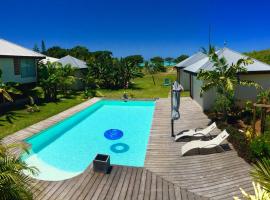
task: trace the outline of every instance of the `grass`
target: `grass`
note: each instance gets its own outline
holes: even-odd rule
[[[129,97],[136,98],[165,98],[169,96],[170,86],[163,86],[163,82],[165,78],[169,78],[172,83],[176,78],[176,72],[171,70],[169,72],[154,74],[156,85],[154,85],[151,75],[146,75],[142,78],[138,78],[134,80],[133,81],[132,88],[130,89],[108,90],[110,89],[99,89],[98,92],[103,96],[109,98],[120,98],[123,96],[124,92],[128,92]],[[189,92],[188,91],[184,91],[183,93],[182,91],[182,96],[189,96]]]
[[[7,114],[0,117],[0,139],[10,134],[27,127],[33,124],[50,117],[67,109],[80,103],[84,101],[81,95],[77,95],[79,96],[73,96],[67,99],[61,99],[60,101],[53,103],[55,102],[46,103],[39,105],[40,111],[41,112],[30,113],[25,109],[21,109],[8,112]]]

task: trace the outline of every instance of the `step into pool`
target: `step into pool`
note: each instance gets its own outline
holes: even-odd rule
[[[75,114],[70,117],[27,139],[24,141],[31,145],[30,154],[26,154],[22,155],[22,159],[31,166],[37,167],[40,171],[38,175],[34,178],[42,180],[48,180],[55,181],[68,179],[81,174],[92,162],[97,153],[110,155],[111,159],[111,164],[140,167],[144,166],[144,162],[146,154],[147,147],[155,106],[155,101],[126,101],[102,100]]]

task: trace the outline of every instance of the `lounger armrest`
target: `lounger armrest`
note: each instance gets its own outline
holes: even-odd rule
[[[175,135],[175,136],[178,135],[182,134],[191,130],[184,130],[176,134]]]
[[[195,131],[196,132],[200,130],[203,130],[203,128],[196,128]]]
[[[197,132],[193,135],[195,136],[199,135],[204,136],[206,136],[201,132]]]
[[[215,143],[207,145],[206,145],[200,148],[206,148],[211,146],[216,147],[220,145],[218,144],[213,144]]]

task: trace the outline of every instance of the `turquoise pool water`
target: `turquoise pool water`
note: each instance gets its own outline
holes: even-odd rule
[[[97,153],[110,154],[112,164],[142,167],[144,163],[149,135],[155,106],[155,101],[127,101],[129,102],[120,101],[102,100],[55,125],[27,139],[26,142],[31,144],[31,150],[29,155],[23,155],[22,157],[29,165],[37,167],[40,171],[39,175],[35,178],[43,180],[62,180],[73,177],[83,172],[93,160]],[[104,134],[108,129],[120,129],[124,135],[118,139],[112,140],[105,137]]]

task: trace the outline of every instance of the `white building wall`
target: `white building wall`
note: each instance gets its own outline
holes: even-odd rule
[[[189,73],[185,72],[184,73],[184,69],[181,69],[180,72],[180,83],[184,88],[184,90],[189,91],[190,89],[190,77]]]
[[[255,87],[246,87],[240,86],[236,89],[235,98],[241,100],[241,101],[252,100],[256,100],[256,97],[259,91],[257,91]],[[240,78],[242,80],[251,80],[256,82],[262,86],[264,90],[266,89],[270,89],[270,74],[247,74],[245,75],[241,75]]]
[[[203,82],[202,81],[197,79],[196,75],[192,75],[192,83],[193,99],[199,104],[203,111],[204,110],[211,110],[213,107],[216,96],[216,91],[213,89],[210,90],[204,93],[203,92],[202,98],[200,95],[201,87],[203,84]]]
[[[22,78],[21,75],[15,75],[14,70],[14,62],[13,58],[0,58],[0,68],[2,72],[2,81],[5,82],[12,82],[25,83],[29,83],[36,82],[36,77],[30,77]]]

